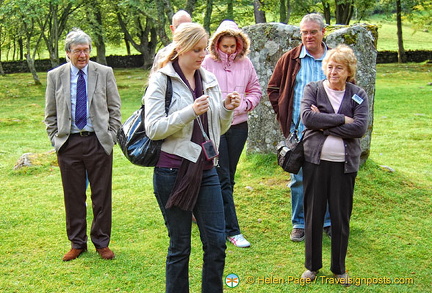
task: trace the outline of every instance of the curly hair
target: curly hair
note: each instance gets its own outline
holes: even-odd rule
[[[322,68],[325,74],[327,74],[327,66],[330,61],[334,61],[345,65],[348,69],[348,73],[347,82],[355,82],[355,79],[357,67],[357,59],[355,55],[353,50],[348,46],[344,44],[340,44],[335,48],[328,51],[326,55],[322,61]]]

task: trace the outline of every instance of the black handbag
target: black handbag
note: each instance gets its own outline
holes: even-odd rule
[[[282,167],[284,171],[295,174],[297,174],[303,165],[304,161],[303,136],[299,140],[298,135],[298,127],[299,121],[298,121],[295,128],[296,128],[294,132],[290,133],[288,137],[284,140],[279,143],[276,148],[277,150],[277,155],[278,165]]]
[[[147,135],[145,131],[145,105],[143,105],[131,115],[119,129],[117,135],[118,143],[125,157],[133,164],[145,167],[150,167],[155,166],[159,159],[162,144],[164,140],[151,140]],[[167,75],[167,88],[165,98],[165,111],[167,115],[170,106],[173,92],[171,78]]]

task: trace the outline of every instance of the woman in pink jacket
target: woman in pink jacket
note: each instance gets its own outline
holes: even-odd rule
[[[233,196],[234,180],[237,165],[247,139],[248,133],[248,112],[252,111],[259,103],[262,95],[258,78],[256,72],[252,63],[247,56],[249,52],[250,40],[246,34],[240,30],[235,22],[230,20],[224,20],[211,38],[209,42],[208,54],[202,64],[203,67],[216,75],[221,89],[223,98],[229,93],[235,91],[239,93],[242,99],[239,107],[235,109],[233,121],[229,130],[221,137],[219,151],[219,166],[218,170],[224,203],[227,239],[234,245],[238,247],[249,247],[250,243],[245,239],[240,230],[235,209]]]

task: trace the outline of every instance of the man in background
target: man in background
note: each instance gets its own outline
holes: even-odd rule
[[[300,31],[302,40],[302,44],[285,53],[278,61],[268,84],[267,92],[283,133],[284,137],[288,137],[290,133],[297,129],[300,139],[304,126],[300,118],[300,105],[305,85],[311,82],[327,78],[322,70],[322,61],[328,49],[327,45],[323,41],[325,30],[325,25],[323,17],[315,12],[304,16],[300,23]],[[293,228],[290,234],[290,239],[295,242],[303,241],[305,237],[304,222],[303,199],[303,172],[301,168],[298,174],[291,174],[291,180],[289,186],[291,190],[292,214],[292,220]],[[327,235],[331,236],[330,216],[327,208],[324,224],[324,229]]]
[[[170,31],[171,29],[172,34],[174,34],[176,28],[182,23],[187,23],[192,22],[192,19],[190,15],[187,11],[183,10],[179,10],[178,12],[174,14],[172,18],[172,22],[170,26]],[[158,61],[161,60],[164,55],[168,52],[171,45],[170,43],[169,45],[159,50],[154,59],[153,65],[150,72],[150,75],[156,71]]]

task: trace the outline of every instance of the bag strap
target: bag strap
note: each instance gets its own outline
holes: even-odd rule
[[[173,92],[172,82],[171,77],[167,75],[167,86],[165,98],[165,113],[168,115],[170,105],[172,100]]]
[[[171,78],[167,75],[167,85],[165,97],[165,113],[168,114],[170,105],[172,100],[173,92],[172,82]],[[147,86],[144,92],[146,92],[148,87]],[[144,106],[144,104],[142,104],[141,107],[142,109]]]

